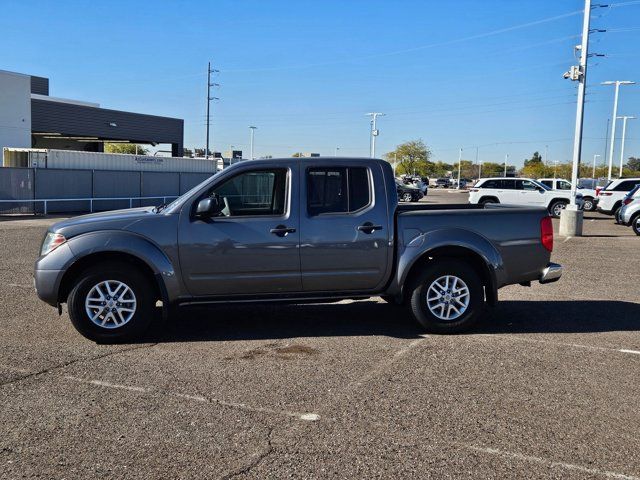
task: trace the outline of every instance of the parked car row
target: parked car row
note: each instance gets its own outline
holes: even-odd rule
[[[420,188],[411,184],[405,184],[402,180],[396,179],[396,185],[398,200],[401,202],[417,202],[426,195],[426,188],[424,194]]]
[[[570,202],[570,190],[555,190],[536,180],[528,178],[517,178],[497,177],[481,179],[470,191],[468,203],[485,205],[491,203],[496,203],[513,205],[545,207],[552,216],[559,217],[561,212]],[[579,192],[576,198],[578,207],[582,209],[584,205],[583,195]]]
[[[626,194],[622,201],[622,206],[616,211],[616,222],[622,225],[629,226],[631,227],[636,235],[640,236],[640,183],[637,183],[633,189]]]

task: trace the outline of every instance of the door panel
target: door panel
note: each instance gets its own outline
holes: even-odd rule
[[[348,162],[336,168],[322,164],[301,168],[300,175],[301,194],[300,211],[300,251],[303,289],[310,292],[331,291],[360,291],[375,290],[386,280],[390,251],[389,245],[392,225],[389,220],[394,214],[387,211],[387,200],[381,167],[377,166],[375,172],[356,164],[350,166]],[[367,184],[370,195],[363,189],[356,186]],[[323,169],[326,174],[323,180]]]
[[[239,179],[224,178],[212,187],[212,192],[218,195],[226,206],[225,215],[207,220],[194,219],[188,204],[182,209],[179,232],[180,261],[184,281],[190,293],[195,296],[226,295],[244,295],[264,293],[281,293],[301,291],[299,246],[298,201],[290,201],[298,198],[297,182],[291,180],[297,176],[297,164],[291,163],[284,168],[286,179],[285,192],[279,200],[277,193],[277,186],[271,185],[268,178],[248,175],[253,171],[248,167],[237,175],[248,174]],[[268,166],[261,166],[260,171],[270,170]],[[275,169],[284,169],[280,161]],[[269,212],[283,213],[269,216]]]

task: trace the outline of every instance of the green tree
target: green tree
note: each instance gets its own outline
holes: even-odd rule
[[[633,172],[640,172],[640,157],[629,157],[626,166],[627,169]]]
[[[415,174],[423,176],[432,174],[434,163],[429,160],[431,156],[431,152],[421,139],[409,141],[397,146],[395,150],[384,155],[385,159],[396,166],[395,170],[397,175],[404,174]]]
[[[481,173],[483,178],[492,177],[498,177],[504,175],[504,164],[497,163],[491,162],[482,162]]]
[[[149,151],[148,149],[139,145],[128,143],[104,143],[104,150],[106,153],[129,154],[147,155]]]
[[[299,152],[296,152],[292,154],[292,157],[295,158],[301,158],[303,157],[303,153]]]
[[[536,150],[536,153],[535,151],[530,159],[525,159],[524,162],[524,166],[526,167],[530,165],[535,166],[541,165],[543,164],[543,160],[541,155]]]

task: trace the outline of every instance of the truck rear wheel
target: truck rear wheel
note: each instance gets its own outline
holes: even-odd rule
[[[154,299],[147,278],[133,266],[123,262],[115,262],[107,264],[100,264],[86,270],[79,275],[68,297],[67,302],[70,319],[77,331],[85,337],[98,343],[115,343],[134,340],[146,330],[152,320],[154,311]]]
[[[458,333],[468,330],[480,317],[484,308],[484,296],[482,283],[478,274],[470,265],[460,260],[451,258],[435,260],[434,264],[425,269],[414,281],[411,293],[411,304],[412,312],[417,321],[429,332],[441,334],[449,334]]]

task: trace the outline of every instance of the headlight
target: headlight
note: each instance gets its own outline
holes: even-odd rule
[[[48,232],[45,237],[42,245],[40,255],[45,256],[59,246],[66,242],[66,238],[61,234],[52,232]]]

